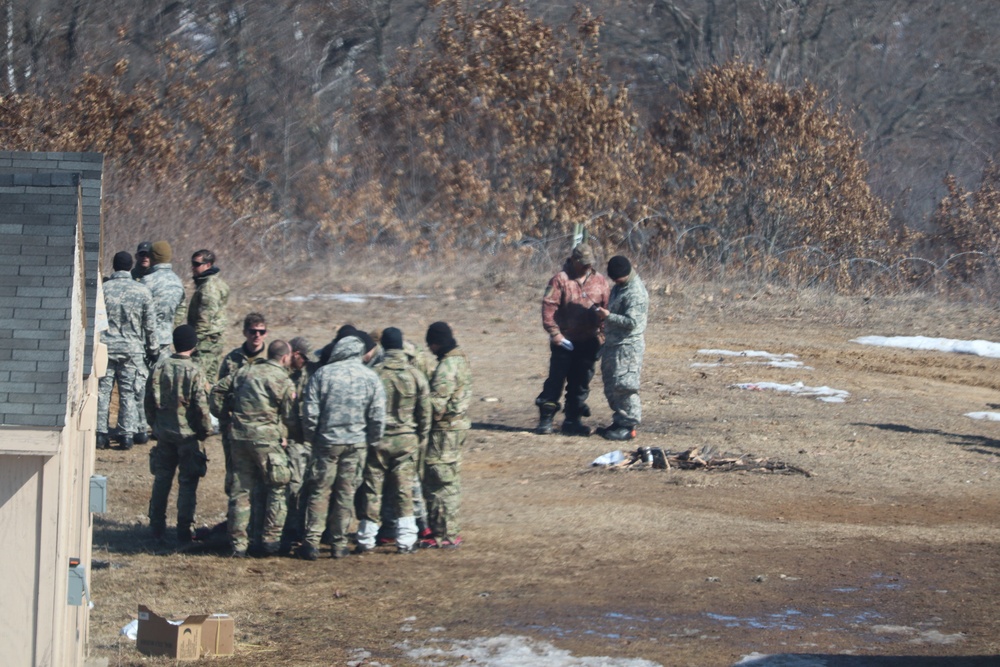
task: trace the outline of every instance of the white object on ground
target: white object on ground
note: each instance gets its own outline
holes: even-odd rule
[[[1000,421],[1000,413],[996,412],[971,412],[964,415],[973,419],[983,420],[990,421]]]
[[[973,340],[969,341],[943,338],[933,338],[921,336],[897,336],[887,337],[874,335],[860,337],[849,341],[860,344],[918,350],[931,350],[995,358],[1000,358],[1000,343],[983,340]]]
[[[133,619],[130,623],[121,628],[121,634],[125,636],[129,639],[135,641],[137,637],[138,623],[138,619]]]
[[[804,366],[803,362],[797,360],[797,355],[791,353],[777,354],[764,351],[749,350],[735,351],[720,349],[699,349],[696,354],[723,357],[738,357],[750,359],[763,359],[763,361],[745,361],[742,365],[764,365],[779,368],[795,368],[812,370],[812,367]],[[726,365],[720,362],[710,363],[699,363],[691,363],[692,368],[716,367]]]
[[[621,462],[625,460],[624,453],[620,450],[616,450],[600,456],[593,461],[591,465],[593,466],[608,465],[613,465]]]
[[[843,403],[850,395],[848,391],[835,389],[826,386],[818,387],[807,386],[800,382],[789,384],[784,384],[769,382],[753,382],[736,384],[730,386],[741,389],[762,391],[766,390],[782,392],[807,397],[814,397],[819,401],[831,403]]]

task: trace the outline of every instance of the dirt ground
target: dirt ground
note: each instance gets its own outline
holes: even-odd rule
[[[589,462],[616,447],[599,437],[537,436],[534,401],[545,375],[547,350],[538,315],[539,285],[482,280],[470,297],[445,284],[388,282],[377,289],[412,298],[351,304],[325,300],[293,301],[244,288],[233,308],[232,345],[239,344],[238,320],[250,309],[266,313],[272,338],[304,334],[320,345],[345,321],[373,330],[392,325],[417,338],[434,319],[450,321],[474,368],[475,394],[463,468],[463,548],[399,556],[388,550],[342,560],[231,560],[222,547],[178,553],[149,539],[145,513],[150,487],[146,447],[98,452],[98,472],[109,477],[110,511],[96,518],[90,653],[115,665],[170,664],[143,656],[119,632],[143,602],[164,615],[227,611],[236,618],[237,656],[212,662],[219,665],[362,665],[493,664],[460,657],[418,658],[411,650],[506,635],[550,643],[577,656],[606,656],[595,665],[640,658],[662,665],[730,665],[749,654],[869,655],[897,658],[881,664],[1000,664],[1000,423],[972,420],[963,413],[1000,408],[1000,359],[857,345],[849,339],[870,334],[1000,340],[1000,319],[995,309],[964,307],[939,299],[853,299],[792,293],[685,290],[654,279],[642,388],[644,421],[635,444],[677,451],[703,445],[780,460],[808,470],[812,476],[761,473],[597,469]],[[209,440],[210,470],[199,491],[198,522],[209,526],[225,517],[220,442]],[[696,353],[703,348],[794,353],[810,370],[745,365],[739,358],[717,367],[691,367],[718,358]],[[850,391],[844,404],[729,386],[750,381],[796,382]],[[591,393],[592,426],[608,422],[599,372]],[[352,291],[352,285],[337,283],[323,291]]]

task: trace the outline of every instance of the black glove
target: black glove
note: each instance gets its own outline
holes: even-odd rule
[[[147,351],[145,355],[145,361],[147,366],[151,368],[155,365],[159,358],[160,350],[154,350],[152,351]]]

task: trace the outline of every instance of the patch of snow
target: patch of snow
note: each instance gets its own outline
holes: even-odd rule
[[[307,302],[315,300],[324,301],[335,301],[343,303],[358,304],[366,304],[369,300],[378,299],[392,301],[398,301],[408,299],[426,299],[427,295],[420,295],[408,296],[379,293],[374,294],[356,293],[313,293],[306,295],[299,295],[284,297],[284,300],[294,302]]]
[[[826,667],[828,663],[824,658],[817,656],[782,654],[784,655],[771,655],[754,652],[744,657],[733,666],[735,667],[739,666],[768,667]]]
[[[973,419],[991,421],[1000,421],[1000,413],[994,412],[971,412],[964,415]]]
[[[780,354],[754,350],[735,351],[720,349],[699,349],[696,354],[723,357],[735,357],[747,359],[763,359],[763,361],[746,361],[741,365],[760,365],[778,368],[794,368],[808,370],[813,368],[804,365],[795,354],[788,353]],[[692,363],[690,367],[695,368],[717,367],[731,365],[721,362],[711,363]]]
[[[423,665],[434,666],[455,665],[457,660],[463,665],[474,665],[484,667],[663,667],[658,663],[642,659],[599,657],[578,657],[549,643],[520,636],[501,635],[462,641],[436,640],[415,648],[404,644],[405,655]]]
[[[736,384],[730,386],[745,390],[762,391],[768,390],[787,393],[807,397],[814,397],[819,401],[831,403],[843,403],[850,396],[849,392],[824,386],[820,387],[809,387],[800,382],[790,384],[783,384],[771,382],[754,382]]]
[[[946,634],[942,633],[937,630],[930,630],[921,632],[919,636],[911,640],[910,643],[917,644],[930,644],[949,645],[958,643],[964,641],[965,637],[963,633]]]
[[[878,336],[865,336],[850,340],[857,344],[909,349],[920,350],[931,350],[995,358],[1000,358],[1000,343],[983,340],[973,340],[969,341],[943,338],[933,338],[921,336],[894,336],[890,337]]]

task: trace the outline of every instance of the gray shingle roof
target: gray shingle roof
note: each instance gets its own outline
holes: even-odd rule
[[[77,206],[81,207],[84,238],[84,261],[87,313],[84,373],[91,373],[97,282],[99,276],[101,173],[104,161],[101,154],[0,152],[0,425],[64,427],[69,382],[79,382],[82,378],[69,378],[71,309],[76,242]]]

